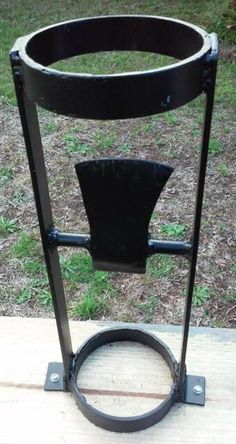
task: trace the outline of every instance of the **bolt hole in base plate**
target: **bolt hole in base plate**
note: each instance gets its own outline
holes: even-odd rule
[[[44,388],[44,390],[49,391],[62,391],[66,390],[66,389],[64,381],[64,368],[63,363],[59,362],[52,362],[48,364],[48,366],[45,383]]]
[[[187,375],[186,380],[185,396],[184,401],[185,403],[204,406],[205,404],[205,378],[201,376]]]
[[[103,331],[94,335],[83,344],[77,352],[74,359],[72,375],[68,386],[74,395],[78,407],[87,418],[96,425],[111,431],[124,432],[131,432],[147,428],[157,423],[170,409],[176,399],[176,392],[175,375],[177,362],[171,352],[164,343],[151,334],[135,328],[117,328]],[[154,391],[150,390],[149,381],[140,375],[140,382],[137,377],[139,370],[138,366],[132,366],[132,354],[141,360],[142,369],[149,379],[150,375],[150,366],[158,358],[162,368],[162,375],[158,374],[157,368],[153,369],[153,380],[163,382],[163,377],[167,381],[164,388],[167,394],[154,387]],[[114,373],[114,382],[113,389],[108,385],[106,389],[95,389],[94,381],[112,381],[112,366]],[[123,416],[126,412],[127,407],[124,397],[129,398],[128,416]],[[105,367],[110,360],[110,369]],[[138,344],[130,346],[130,341]],[[120,380],[123,384],[122,389],[119,385]],[[113,397],[114,405],[110,402]],[[134,382],[135,377],[138,384]],[[86,388],[86,379],[88,383]]]

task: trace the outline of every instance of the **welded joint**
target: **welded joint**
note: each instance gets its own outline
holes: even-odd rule
[[[206,68],[203,73],[203,91],[206,93],[210,91],[213,86],[214,82],[215,74],[215,66],[217,65],[219,48],[218,47],[218,42],[217,35],[216,33],[212,33],[210,34],[211,42],[211,50],[207,53],[205,58]]]
[[[58,242],[59,231],[53,228],[49,228],[47,231],[47,235],[48,241],[50,245],[51,246],[55,246],[59,243]]]
[[[217,35],[216,33],[212,33],[210,34],[211,42],[211,50],[206,56],[206,62],[216,62],[218,59],[219,48]]]

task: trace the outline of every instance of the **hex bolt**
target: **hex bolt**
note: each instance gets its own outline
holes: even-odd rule
[[[201,386],[199,385],[195,385],[193,388],[193,392],[197,395],[198,395],[202,394],[203,390]]]
[[[60,379],[60,375],[56,373],[52,373],[50,376],[50,381],[54,383],[57,383]]]

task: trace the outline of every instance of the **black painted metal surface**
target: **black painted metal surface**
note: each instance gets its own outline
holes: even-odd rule
[[[75,166],[77,175],[79,180],[90,228],[90,241],[89,250],[93,259],[94,268],[100,270],[115,271],[133,273],[146,273],[146,259],[148,255],[148,228],[151,216],[157,200],[166,182],[173,171],[171,167],[154,162],[124,159],[101,159],[99,160],[81,162]]]
[[[204,77],[206,55],[211,51],[211,38],[205,31],[191,24],[169,18],[145,16],[107,16],[75,20],[55,25],[38,31],[26,37],[19,42],[19,48],[22,72],[25,80],[25,91],[32,101],[45,108],[54,112],[77,117],[97,119],[119,119],[143,116],[168,111],[189,102],[202,92]],[[106,75],[94,75],[83,73],[68,73],[51,69],[49,65],[59,60],[81,54],[115,50],[145,51],[163,54],[177,59],[176,63],[166,67],[146,71]]]
[[[54,25],[17,40],[10,54],[12,70],[34,192],[45,259],[53,301],[64,367],[63,387],[72,391],[81,410],[95,424],[113,431],[133,431],[153,425],[166,414],[175,400],[203,404],[204,396],[192,392],[196,381],[204,383],[204,378],[186,375],[186,356],[199,238],[203,197],[213,106],[218,51],[216,34],[210,35],[196,26],[170,18],[141,16],[108,16],[76,20]],[[190,241],[170,241],[150,239],[148,233],[148,224],[155,204],[173,169],[155,162],[123,159],[106,159],[80,163],[75,166],[80,183],[91,230],[90,234],[60,233],[54,226],[46,172],[37,115],[36,104],[60,114],[84,118],[101,119],[122,119],[164,112],[187,103],[201,93],[206,94],[206,102],[193,229]],[[91,253],[95,268],[131,272],[144,272],[147,257],[153,254],[173,254],[185,256],[190,263],[185,307],[183,337],[180,361],[177,366],[168,348],[160,341],[135,329],[112,330],[107,333],[101,333],[91,339],[73,356],[66,305],[57,245],[84,247]],[[108,342],[127,339],[138,341],[152,347],[166,359],[171,370],[174,384],[169,395],[158,408],[140,417],[118,419],[101,413],[86,404],[77,387],[76,378],[81,364],[94,349]],[[66,57],[92,52],[108,50],[134,50],[155,52],[178,58],[177,62],[169,66],[152,70],[110,75],[93,75],[81,73],[64,73],[47,66]]]
[[[73,370],[70,382],[70,387],[75,397],[78,406],[85,416],[95,424],[108,430],[119,432],[131,432],[141,430],[151,426],[161,420],[170,409],[173,404],[179,397],[176,383],[177,363],[170,349],[159,339],[153,335],[142,330],[134,328],[116,328],[107,330],[97,333],[88,339],[79,349],[75,355],[72,366]],[[93,351],[106,344],[117,342],[118,341],[131,341],[140,343],[151,348],[161,355],[166,362],[170,370],[173,381],[170,391],[162,403],[152,410],[141,415],[130,417],[118,417],[110,415],[100,411],[87,403],[86,398],[80,393],[77,381],[79,371],[81,366],[85,360]]]
[[[148,256],[156,254],[163,254],[178,255],[186,257],[191,257],[192,246],[190,242],[184,241],[160,240],[148,239]],[[90,251],[90,235],[81,234],[73,233],[63,233],[53,228],[48,230],[48,239],[51,245],[64,246],[77,247],[84,248]]]

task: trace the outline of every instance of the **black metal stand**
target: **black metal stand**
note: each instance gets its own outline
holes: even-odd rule
[[[49,363],[45,386],[45,390],[69,390],[73,393],[79,408],[87,418],[99,426],[112,431],[129,432],[146,428],[158,422],[168,411],[176,400],[204,406],[205,381],[203,377],[187,375],[185,365],[199,238],[204,185],[213,106],[218,51],[216,34],[209,35],[201,29],[188,23],[168,18],[143,16],[108,16],[76,20],[54,25],[17,40],[10,54],[13,75],[33,186],[45,258],[52,296],[61,348],[63,363]],[[56,113],[80,118],[101,119],[124,119],[145,116],[174,109],[191,101],[202,93],[206,94],[206,106],[202,140],[193,232],[190,242],[155,240],[149,238],[148,227],[155,204],[173,169],[169,166],[154,162],[124,159],[103,159],[81,162],[75,166],[81,189],[90,226],[90,234],[61,233],[54,227],[42,146],[37,116],[36,104]],[[57,247],[60,245],[86,248],[92,256],[94,268],[111,271],[121,271],[131,273],[145,273],[147,257],[157,253],[180,255],[187,258],[190,264],[184,319],[182,348],[179,364],[166,345],[155,337],[139,329],[123,328],[105,330],[88,339],[75,354],[73,353]],[[152,348],[164,358],[170,369],[173,380],[171,390],[164,401],[155,409],[140,416],[124,418],[107,415],[89,405],[79,391],[77,380],[79,370],[83,362],[92,351],[107,343],[128,340],[139,342]],[[67,57],[91,52],[111,50],[134,50],[155,52],[178,58],[178,62],[167,67],[148,71],[110,75],[93,75],[64,73],[48,68],[51,63]]]

